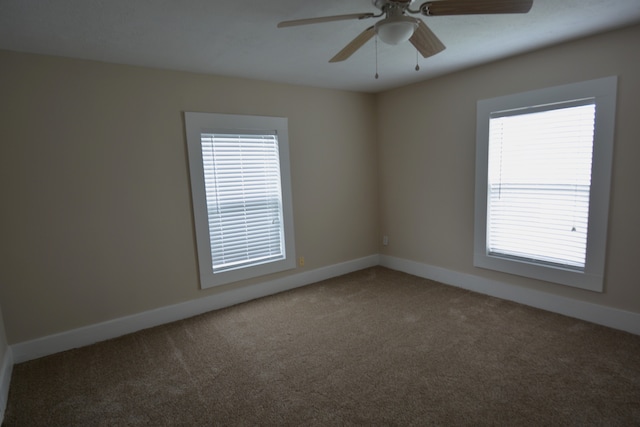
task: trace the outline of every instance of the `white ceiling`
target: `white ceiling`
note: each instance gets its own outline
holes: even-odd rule
[[[375,47],[374,38],[344,63],[328,63],[329,59],[374,21],[341,21],[278,29],[276,25],[280,21],[323,16],[378,11],[369,0],[55,0],[0,0],[0,49],[4,49],[151,67],[190,71],[304,85],[369,92],[376,92],[429,78],[459,69],[548,45],[640,22],[640,0],[535,0],[529,14],[422,17],[447,47],[445,51],[427,59],[419,58],[420,71],[415,71],[416,59],[415,49],[408,43],[397,46],[378,45],[378,71],[381,78],[375,79]],[[423,2],[416,0],[411,9],[416,9]]]

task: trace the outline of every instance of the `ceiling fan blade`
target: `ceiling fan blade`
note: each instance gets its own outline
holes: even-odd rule
[[[332,58],[331,58],[329,62],[338,62],[346,60],[369,40],[375,35],[375,30],[373,25],[365,30],[361,33],[353,40]]]
[[[285,21],[278,23],[276,27],[280,28],[294,26],[305,25],[317,23],[329,22],[334,21],[356,19],[363,19],[370,18],[376,16],[372,13],[358,13],[354,14],[350,14],[331,16],[304,19]]]
[[[464,15],[473,14],[497,14],[520,13],[528,13],[533,4],[533,0],[438,0],[440,1],[426,2],[420,6],[421,13],[427,16]]]
[[[444,50],[445,46],[440,40],[427,26],[422,20],[418,19],[418,27],[412,36],[409,40],[422,56],[426,58],[434,55]]]

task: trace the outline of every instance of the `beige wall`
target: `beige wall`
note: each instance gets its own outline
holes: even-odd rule
[[[305,267],[282,275],[323,267],[377,253],[377,152],[375,136],[375,105],[373,95],[301,87],[0,51],[0,193],[3,199],[0,227],[2,237],[0,279],[7,337],[11,344],[244,286],[251,281],[205,291],[199,290],[182,111],[199,111],[288,117],[297,255],[306,257]]]
[[[638,276],[638,243],[640,239],[640,167],[640,62],[638,52],[640,41],[640,26],[636,26],[538,51],[381,94],[378,98],[380,165],[381,233],[388,234],[390,245],[381,249],[381,253],[512,284],[518,287],[529,288],[640,313],[640,280]],[[604,293],[600,294],[480,269],[473,267],[473,246],[476,100],[601,77],[610,75],[619,75],[616,131],[606,272]]]
[[[1,246],[0,291],[8,344],[16,343],[252,284],[257,280],[201,291],[198,282],[182,111],[200,111],[289,117],[297,255],[306,257],[305,271],[370,255],[377,252],[599,304],[640,312],[640,287],[635,268],[640,230],[640,203],[638,196],[640,145],[640,63],[637,59],[640,25],[528,54],[384,93],[378,96],[16,53],[0,51],[0,193],[4,199],[0,217]],[[614,74],[620,76],[605,293],[599,294],[474,268],[472,264],[476,100]],[[390,246],[378,246],[381,233],[390,236]]]

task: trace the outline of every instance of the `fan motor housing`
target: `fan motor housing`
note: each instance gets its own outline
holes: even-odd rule
[[[373,5],[377,8],[383,11],[389,7],[389,5],[394,5],[403,9],[409,6],[414,0],[372,0]]]

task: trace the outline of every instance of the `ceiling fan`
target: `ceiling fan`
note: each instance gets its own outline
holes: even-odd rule
[[[421,55],[426,58],[434,55],[445,49],[444,45],[439,39],[427,26],[422,19],[409,16],[409,14],[420,14],[426,16],[466,15],[477,14],[527,13],[532,8],[533,0],[442,0],[428,1],[420,5],[417,10],[412,10],[410,6],[415,0],[372,0],[373,5],[381,11],[377,14],[371,13],[359,13],[304,19],[285,21],[278,23],[278,28],[352,19],[362,20],[367,19],[385,17],[366,29],[334,56],[329,62],[338,62],[346,60],[376,34],[383,42],[393,45],[409,40]]]

